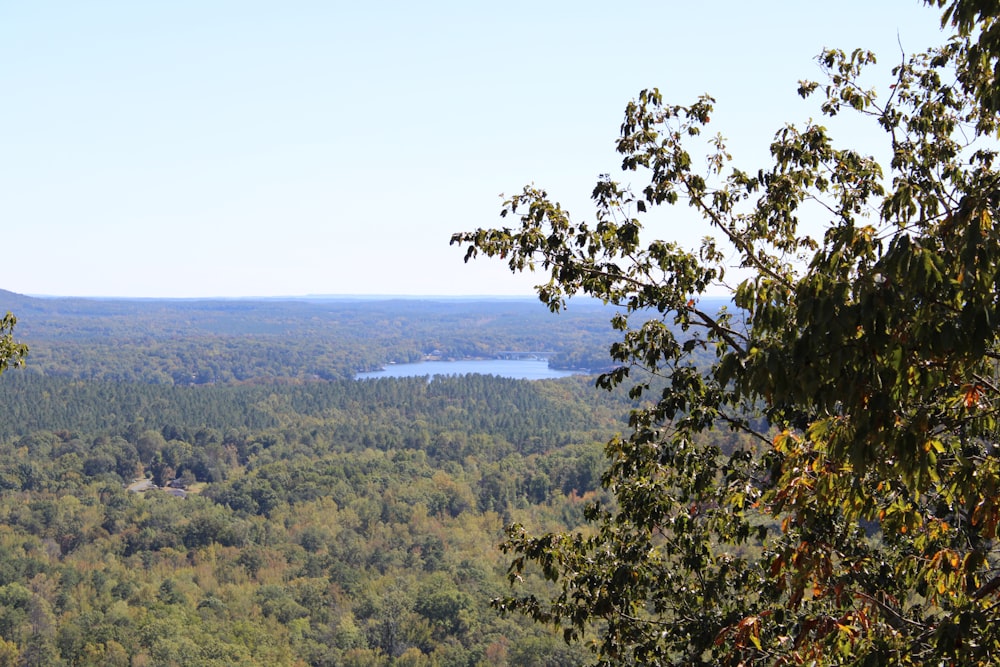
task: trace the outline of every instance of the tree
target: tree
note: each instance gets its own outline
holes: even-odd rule
[[[902,60],[882,98],[864,85],[863,74],[876,60],[870,52],[825,50],[819,58],[826,81],[799,83],[802,97],[819,97],[823,115],[853,114],[884,132],[884,164],[861,149],[838,147],[826,128],[816,123],[781,128],[771,144],[771,163],[754,174],[732,168],[722,136],[704,139],[715,102],[707,95],[688,105],[666,104],[657,90],[645,90],[627,106],[618,144],[623,170],[649,176],[638,192],[603,175],[594,189],[595,222],[577,222],[543,190],[529,186],[506,201],[500,214],[516,225],[453,235],[468,261],[480,254],[505,259],[512,271],[543,270],[549,279],[536,290],[554,312],[575,294],[591,295],[621,308],[611,323],[622,335],[610,350],[619,366],[597,380],[604,389],[631,382],[631,395],[646,402],[630,418],[631,432],[605,446],[610,465],[602,480],[616,502],[588,508],[591,532],[532,535],[513,525],[502,547],[512,555],[512,584],[534,566],[555,583],[555,594],[541,599],[528,590],[494,602],[501,612],[518,612],[562,630],[567,642],[592,638],[598,664],[754,665],[815,664],[994,664],[1000,655],[1000,453],[996,412],[1000,409],[1000,229],[994,222],[1000,202],[994,67],[1000,60],[996,1],[958,0],[946,8],[943,21],[957,30],[945,45]],[[659,208],[689,206],[711,231],[696,250],[654,238]],[[733,256],[745,277],[732,289],[732,309],[707,309],[703,297],[722,285]],[[725,455],[706,433],[728,428],[754,444]],[[810,222],[825,220],[821,235],[809,235]],[[705,349],[714,353],[707,367],[695,359]]]
[[[1000,111],[1000,19],[1000,8],[994,0],[925,0],[926,4],[945,8],[942,18],[942,26],[951,25],[962,39],[957,44],[960,63],[958,75],[963,85],[975,95],[979,103],[985,110],[993,112]]]
[[[13,331],[17,321],[15,317],[12,313],[8,312],[0,319],[0,374],[11,366],[18,367],[23,365],[24,359],[28,352],[28,348],[25,344],[17,342],[14,338]]]

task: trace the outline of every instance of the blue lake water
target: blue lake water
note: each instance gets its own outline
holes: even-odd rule
[[[395,377],[416,377],[423,376],[480,374],[519,379],[533,380],[559,378],[577,374],[576,372],[550,369],[546,361],[530,360],[509,360],[489,359],[491,360],[429,361],[417,363],[397,364],[387,365],[383,370],[356,374],[355,379]]]

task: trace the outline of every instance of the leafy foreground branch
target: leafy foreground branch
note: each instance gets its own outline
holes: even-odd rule
[[[1000,661],[1000,458],[998,454],[1000,233],[995,223],[1000,196],[993,69],[999,47],[990,52],[996,3],[958,1],[945,10],[959,32],[945,46],[905,59],[883,96],[864,86],[862,74],[875,61],[871,53],[826,51],[819,57],[826,81],[800,83],[802,97],[819,96],[823,115],[854,114],[883,131],[884,145],[841,149],[821,124],[783,127],[771,146],[772,164],[754,174],[730,168],[723,138],[703,139],[714,105],[708,96],[687,105],[667,105],[656,90],[643,91],[627,108],[618,144],[623,170],[649,176],[639,192],[603,176],[594,189],[596,221],[578,223],[542,190],[529,187],[506,201],[501,214],[515,225],[454,235],[469,260],[480,254],[505,259],[513,271],[544,271],[549,278],[537,291],[554,312],[576,293],[598,297],[623,309],[612,323],[623,335],[611,352],[621,367],[598,380],[602,387],[618,386],[643,369],[631,393],[651,400],[631,417],[631,433],[608,444],[609,469],[603,481],[616,498],[615,508],[591,507],[592,533],[532,536],[512,525],[505,545],[513,584],[534,564],[557,586],[548,600],[522,594],[496,601],[496,606],[562,629],[567,641],[590,641],[600,664],[717,664],[987,665]],[[701,217],[711,234],[694,250],[656,239],[657,209],[682,204]],[[732,291],[733,311],[705,312],[700,297],[725,285],[725,271],[735,255],[742,279]],[[717,428],[745,433],[746,446],[725,456],[710,437]],[[708,370],[693,361],[701,349],[715,350]],[[883,164],[867,154],[875,149],[890,157]]]
[[[26,345],[15,340],[13,331],[17,321],[12,313],[8,312],[0,318],[0,374],[11,366],[18,367],[23,365],[28,349]]]

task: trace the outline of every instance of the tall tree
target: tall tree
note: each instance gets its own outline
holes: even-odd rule
[[[568,642],[592,637],[598,664],[956,664],[993,665],[1000,655],[1000,460],[996,417],[1000,404],[1000,229],[994,223],[1000,199],[993,67],[1000,48],[987,46],[1000,6],[994,1],[956,0],[944,15],[958,29],[947,45],[907,58],[893,69],[893,83],[881,98],[861,80],[874,55],[827,50],[819,58],[826,81],[799,83],[802,97],[818,96],[823,115],[853,114],[882,131],[886,164],[871,157],[872,145],[840,147],[821,124],[787,125],[773,139],[770,164],[754,173],[733,169],[722,137],[703,138],[715,104],[707,95],[688,105],[666,104],[657,90],[646,90],[627,106],[618,144],[623,170],[648,176],[639,191],[603,176],[594,189],[595,221],[578,223],[544,191],[530,186],[506,201],[500,214],[515,225],[456,234],[451,241],[466,248],[466,261],[482,254],[506,259],[512,271],[541,270],[549,275],[537,293],[555,311],[580,292],[621,307],[612,323],[623,338],[611,350],[620,366],[597,380],[605,388],[632,381],[632,395],[652,400],[632,414],[629,437],[608,442],[609,469],[602,480],[617,500],[613,507],[590,507],[591,533],[530,535],[513,525],[503,547],[513,555],[511,582],[536,565],[557,587],[550,598],[518,593],[495,604],[562,629]],[[696,250],[656,238],[656,226],[645,223],[657,208],[683,204],[701,217],[709,233]],[[744,278],[732,290],[732,311],[703,308],[702,296],[720,287],[734,255]],[[754,443],[725,456],[706,433],[730,428]],[[697,351],[715,351],[709,368],[694,362]]]

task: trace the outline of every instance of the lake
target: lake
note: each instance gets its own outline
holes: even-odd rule
[[[549,369],[547,361],[531,360],[510,360],[491,359],[487,360],[433,361],[388,365],[382,370],[356,374],[355,379],[447,375],[483,374],[509,378],[534,380],[559,378],[577,374],[578,372]]]

